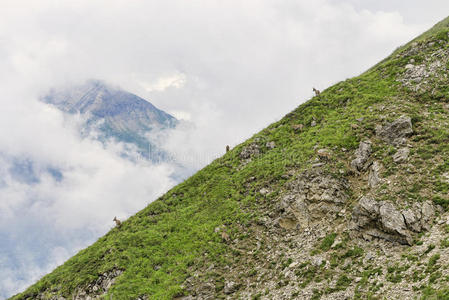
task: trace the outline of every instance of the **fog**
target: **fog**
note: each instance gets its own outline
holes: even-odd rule
[[[104,1],[17,1],[1,0],[0,5],[0,267],[0,299],[20,291],[82,248],[90,244],[112,227],[114,216],[125,219],[138,211],[176,184],[176,162],[168,162],[155,165],[143,160],[131,161],[123,158],[124,145],[112,142],[104,145],[93,138],[80,136],[81,117],[64,115],[54,108],[38,101],[39,97],[51,87],[74,84],[92,78],[100,79],[141,96],[182,121],[179,127],[165,136],[151,137],[193,171],[197,170],[222,153],[227,144],[234,146],[287,113],[312,96],[312,87],[323,89],[339,81],[359,74],[388,55],[397,47],[419,34],[444,17],[449,5],[446,1],[400,1],[319,0],[315,1],[215,1],[211,0],[191,1]]]

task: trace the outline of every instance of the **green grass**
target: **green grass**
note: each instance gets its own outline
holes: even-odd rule
[[[314,97],[229,152],[174,188],[123,223],[121,227],[113,229],[91,246],[81,251],[14,299],[35,298],[39,292],[45,291],[70,298],[76,289],[95,281],[99,275],[113,269],[121,269],[123,273],[108,292],[106,299],[113,294],[116,299],[134,299],[145,294],[151,299],[170,299],[190,293],[181,284],[198,272],[201,279],[214,281],[216,298],[223,297],[225,266],[241,266],[249,276],[257,276],[252,264],[259,255],[263,257],[263,249],[251,257],[246,253],[255,247],[254,231],[268,211],[273,211],[276,202],[285,190],[285,184],[291,180],[283,175],[292,170],[297,174],[309,169],[317,157],[314,148],[329,148],[332,152],[331,158],[323,168],[330,174],[337,177],[353,176],[348,165],[359,142],[368,138],[374,141],[372,156],[382,160],[385,168],[385,177],[399,175],[408,178],[406,168],[396,166],[390,157],[396,150],[375,138],[375,126],[394,119],[400,114],[410,115],[413,119],[415,135],[410,138],[414,145],[410,158],[417,169],[418,174],[413,176],[414,182],[405,182],[395,190],[386,187],[380,190],[379,199],[413,201],[429,198],[446,209],[449,205],[448,185],[439,179],[439,174],[448,171],[448,128],[433,129],[436,123],[445,121],[448,115],[441,105],[449,96],[449,87],[435,84],[435,92],[414,92],[401,86],[396,79],[403,71],[410,57],[404,58],[400,54],[410,48],[410,43],[399,49],[391,56],[361,75],[338,83],[322,92],[320,97]],[[306,264],[295,271],[299,279],[298,286],[304,288],[314,281],[327,280],[335,275],[322,268]],[[333,249],[335,256],[330,263],[337,268],[344,259],[361,260],[365,250],[347,241],[340,249]],[[445,20],[414,41],[420,43],[436,39],[448,40],[447,35],[449,20]],[[258,145],[261,153],[244,166],[239,156],[243,148],[254,143]],[[329,232],[322,241],[316,241],[317,251],[329,252],[338,232]],[[337,284],[327,292],[345,290],[353,283],[350,275],[338,273]],[[391,266],[386,275],[389,281],[396,283],[403,280],[404,266]],[[447,299],[448,291],[429,288],[423,291],[423,299]],[[215,229],[221,227],[239,245],[248,247],[248,251],[231,247]],[[287,267],[292,261],[285,257],[268,263],[273,272]],[[381,269],[369,268],[362,275],[362,284],[376,274],[382,274]],[[349,209],[352,205],[362,191],[349,191]],[[427,266],[432,270],[439,266],[433,255]],[[258,191],[268,185],[273,193],[263,196]],[[269,150],[264,144],[273,140],[277,146]],[[422,61],[427,51],[413,57],[417,61]],[[357,128],[351,127],[360,117],[365,119]],[[428,105],[429,116],[422,115],[423,105]],[[304,129],[299,132],[292,127],[303,123]],[[435,179],[419,171],[433,171]],[[289,282],[283,278],[279,278],[280,288]],[[316,120],[318,126],[310,127],[311,120]],[[380,285],[375,285],[370,294],[380,289]],[[323,291],[317,291],[313,296],[318,299]],[[216,267],[212,271],[207,271],[212,264]],[[261,297],[256,292],[254,298]]]
[[[334,242],[337,235],[336,233],[330,233],[332,234],[328,234],[322,241],[319,247],[322,251],[327,251],[330,249]]]

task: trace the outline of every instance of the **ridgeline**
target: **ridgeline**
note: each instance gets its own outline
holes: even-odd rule
[[[328,299],[449,299],[449,113],[449,18],[396,51],[392,55],[361,75],[335,84],[216,160],[105,235],[13,299]]]

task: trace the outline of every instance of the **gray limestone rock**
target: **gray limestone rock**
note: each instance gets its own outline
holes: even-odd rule
[[[400,145],[405,143],[406,137],[410,136],[413,132],[412,125],[410,117],[406,116],[402,116],[394,121],[383,126],[378,125],[376,128],[376,135],[381,139],[390,144],[395,145]]]
[[[260,152],[258,144],[254,143],[251,143],[251,144],[247,146],[241,151],[240,155],[239,155],[241,159],[251,159],[252,157],[260,154]]]
[[[367,195],[360,198],[358,204],[354,207],[352,215],[353,219],[353,229],[361,232],[363,237],[375,237],[402,244],[412,244],[412,232],[421,232],[423,228],[428,230],[433,220],[435,214],[435,210],[431,202],[425,202],[421,204],[416,203],[411,207],[401,210],[396,207],[391,201],[377,201],[371,196]]]
[[[368,166],[368,160],[370,156],[371,152],[371,142],[369,141],[361,141],[358,148],[355,152],[355,158],[351,163],[352,168],[353,168],[358,171],[365,171]]]
[[[393,156],[393,161],[396,163],[401,163],[407,161],[410,151],[411,150],[407,147],[402,147],[404,148],[400,148]]]
[[[269,142],[267,142],[266,145],[267,148],[270,149],[274,149],[276,146],[275,142],[273,141]]]
[[[376,188],[381,182],[382,184],[382,179],[380,178],[380,174],[381,164],[378,162],[376,161],[371,165],[370,170],[368,177],[368,184],[370,188]]]
[[[239,289],[240,285],[233,281],[226,281],[224,287],[224,293],[227,294],[231,294],[235,292]]]
[[[333,220],[343,208],[348,198],[347,191],[348,187],[348,182],[342,178],[338,179],[320,170],[311,170],[303,173],[295,180],[287,184],[288,193],[281,198],[278,205],[278,209],[280,214],[279,225],[284,228],[297,228],[296,225],[301,229],[307,228],[314,222],[325,220]]]

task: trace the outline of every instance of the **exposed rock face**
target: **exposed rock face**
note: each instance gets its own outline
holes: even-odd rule
[[[404,82],[419,83],[424,79],[428,77],[429,77],[429,73],[427,71],[426,65],[424,64],[418,65],[408,64],[405,66],[404,81]]]
[[[426,230],[430,230],[431,224],[432,224],[435,213],[435,209],[431,202],[428,201],[423,203],[421,209],[421,226]]]
[[[240,285],[233,281],[229,281],[225,283],[224,288],[224,293],[227,294],[231,294],[238,290]]]
[[[419,232],[423,229],[421,227],[420,220],[421,216],[420,211],[417,211],[410,208],[409,208],[405,210],[404,209],[403,214],[404,220],[406,224],[411,230],[415,232]]]
[[[270,193],[270,190],[266,188],[262,188],[259,192],[260,194],[265,196],[266,195]]]
[[[394,206],[391,202],[378,202],[373,198],[369,196],[364,196],[359,201],[358,205],[354,208],[353,215],[353,220],[355,223],[357,230],[363,231],[362,236],[366,238],[375,237],[398,242],[402,244],[406,244],[411,243],[410,235],[407,231],[403,216]]]
[[[425,202],[421,204],[415,203],[412,207],[405,209],[402,213],[404,217],[405,222],[408,228],[415,232],[421,232],[424,230],[430,230],[433,219],[435,215],[435,211],[434,207],[431,202]]]
[[[393,161],[396,163],[401,163],[407,161],[410,151],[410,149],[406,147],[399,149],[393,156]]]
[[[96,281],[90,284],[86,288],[78,289],[75,293],[74,300],[83,300],[100,299],[101,296],[106,294],[107,292],[115,281],[118,276],[121,275],[123,271],[118,269],[115,269],[108,272],[102,273]]]
[[[60,296],[52,296],[50,299],[47,295],[43,294],[39,294],[34,298],[27,298],[27,300],[32,300],[36,299],[41,300],[68,300],[64,297]]]
[[[402,85],[414,91],[422,91],[428,89],[429,83],[446,79],[448,77],[445,73],[446,64],[449,59],[449,54],[447,49],[440,49],[432,53],[432,57],[428,57],[424,63],[419,64],[415,64],[414,58],[410,60],[409,64],[405,65],[404,72],[397,80],[402,83]],[[425,45],[417,45],[407,51],[406,55],[414,55],[427,47],[433,47],[432,43]]]
[[[402,244],[412,244],[412,232],[420,232],[424,229],[428,229],[432,221],[435,211],[431,203],[427,202],[420,204],[415,203],[413,207],[401,211],[395,207],[393,203],[389,201],[377,201],[370,196],[365,196],[360,199],[358,204],[353,211],[353,215],[354,229],[361,232],[363,237],[368,239],[371,237],[375,237]]]
[[[269,142],[267,142],[266,145],[267,148],[270,149],[274,149],[276,146],[275,142],[273,141]]]
[[[381,164],[379,162],[375,161],[370,167],[370,172],[368,176],[368,184],[370,188],[376,188],[381,182],[382,184],[382,180],[380,177]]]
[[[255,156],[260,154],[260,152],[259,145],[255,143],[251,143],[251,144],[247,146],[241,151],[240,155],[239,155],[241,159],[247,160],[250,159]]]
[[[443,180],[443,182],[448,183],[449,183],[449,172],[446,172],[441,175],[441,176]]]
[[[364,171],[369,166],[368,161],[369,158],[371,153],[371,142],[369,141],[361,141],[358,148],[355,152],[355,158],[356,159],[352,160],[351,165],[355,170],[360,171]]]
[[[330,175],[324,173],[319,170],[304,172],[298,179],[289,184],[290,192],[283,196],[280,203],[281,216],[278,221],[278,224],[285,229],[291,229],[298,228],[303,229],[308,227],[311,223],[315,221],[331,220],[335,218],[338,212],[342,210],[344,204],[348,198],[347,193],[349,185],[345,179],[337,179]]]
[[[413,132],[412,125],[410,117],[405,116],[401,116],[401,117],[392,122],[385,125],[376,127],[376,135],[381,139],[390,144],[395,145],[400,145],[405,143],[406,137],[410,136]]]
[[[70,299],[75,300],[86,300],[103,299],[102,296],[106,295],[108,291],[111,287],[115,281],[117,277],[121,275],[123,271],[118,269],[114,269],[100,275],[97,280],[91,283],[83,288],[79,288],[75,291],[73,296],[71,298],[67,298],[60,296],[52,296],[50,299],[46,292],[40,293],[31,299],[52,300],[66,300]],[[143,300],[149,300],[144,295],[143,298],[137,298]]]

